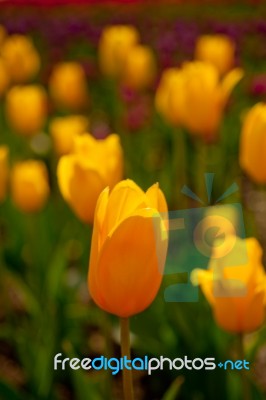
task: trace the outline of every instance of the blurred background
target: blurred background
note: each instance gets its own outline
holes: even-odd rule
[[[118,319],[99,309],[91,300],[87,285],[87,277],[93,219],[83,215],[77,197],[88,179],[83,170],[78,174],[76,191],[68,182],[71,167],[66,160],[77,160],[76,138],[87,132],[96,140],[103,140],[113,133],[119,135],[124,161],[122,177],[133,179],[144,191],[157,181],[166,197],[170,211],[202,207],[201,202],[180,193],[184,183],[207,205],[212,205],[235,182],[240,189],[224,199],[222,203],[242,203],[246,235],[257,237],[266,255],[266,195],[264,189],[266,180],[265,117],[255,110],[251,116],[249,109],[266,98],[266,5],[262,2],[192,2],[121,2],[106,3],[81,1],[79,5],[48,1],[26,3],[18,0],[0,4],[0,335],[0,400],[44,400],[123,399],[121,375],[111,376],[110,371],[53,370],[53,355],[61,352],[67,357],[120,356]],[[164,290],[170,283],[187,282],[187,273],[165,275],[161,289],[155,301],[147,310],[131,319],[132,353],[136,357],[214,357],[220,360],[236,358],[236,335],[226,332],[216,325],[209,305],[202,294],[197,302],[177,303],[164,301]],[[211,371],[170,371],[166,369],[149,375],[142,371],[135,371],[134,382],[136,399],[163,400],[243,399],[241,377],[237,371],[218,369]],[[245,335],[245,353],[252,366],[248,376],[252,399],[266,399],[266,330],[263,324],[258,331]],[[204,177],[205,172],[214,173],[212,198],[208,201]],[[103,159],[92,156],[89,168],[101,170]],[[92,183],[86,196],[97,196],[96,184]],[[58,167],[61,157],[66,161],[60,174]],[[96,142],[87,145],[92,149]]]

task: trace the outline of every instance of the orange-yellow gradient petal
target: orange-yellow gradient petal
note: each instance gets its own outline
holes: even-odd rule
[[[181,68],[172,68],[164,71],[155,96],[155,104],[158,111],[170,124],[183,126],[192,134],[198,136],[208,142],[216,140],[217,138],[225,107],[231,92],[234,87],[243,76],[243,71],[240,69],[235,69],[231,71],[221,80],[217,68],[209,62],[197,61],[184,63]]]
[[[86,78],[84,70],[81,64],[74,62],[63,62],[55,65],[52,72],[49,82],[49,89],[51,96],[58,107],[63,109],[72,110],[78,110],[82,109],[87,105],[88,101],[88,94]]]
[[[47,115],[47,98],[46,93],[43,87],[39,85],[26,85],[24,86],[15,86],[11,88],[7,94],[6,101],[6,114],[9,123],[16,133],[26,136],[32,136],[40,132],[45,123]]]
[[[253,238],[243,239],[235,238],[235,256],[229,255],[223,258],[212,258],[209,267],[209,271],[195,270],[192,274],[192,282],[194,279],[194,284],[199,284],[206,298],[212,306],[214,318],[219,326],[228,331],[236,333],[241,333],[250,332],[259,328],[263,323],[265,316],[266,276],[261,260],[262,256],[262,250],[257,240]]]
[[[102,71],[106,76],[114,78],[122,76],[127,55],[131,52],[131,50],[134,46],[138,44],[139,40],[139,34],[135,27],[130,25],[114,25],[105,27],[102,33],[99,43],[99,61],[100,67]]]
[[[89,123],[87,118],[85,116],[77,115],[72,115],[64,117],[58,117],[53,119],[50,124],[50,132],[53,140],[55,151],[59,156],[70,153],[72,150],[73,152],[75,138],[86,132],[87,132]]]
[[[123,153],[118,136],[113,134],[103,140],[97,140],[89,134],[84,134],[75,138],[72,152],[60,158],[57,169],[58,184],[62,195],[65,200],[71,207],[77,216],[83,221],[87,223],[92,223],[97,200],[102,190],[108,186],[111,188],[123,177]]]
[[[195,58],[201,61],[212,63],[217,69],[221,75],[223,75],[231,70],[235,63],[235,44],[232,39],[228,36],[221,34],[217,34],[213,35],[203,35],[198,38],[195,48]]]
[[[266,158],[266,104],[262,103],[258,103],[250,109],[247,113],[243,123],[240,140],[240,151],[239,158],[240,166],[255,183],[261,184],[266,183],[266,169],[263,163]]]
[[[24,212],[29,213],[40,211],[47,200],[50,191],[48,181],[48,173],[45,165],[43,162],[34,160],[29,160],[21,162],[14,165],[11,172],[11,195],[13,202],[17,208]]]
[[[40,58],[38,53],[31,39],[23,35],[18,34],[14,34],[6,37],[1,46],[0,53],[2,59],[5,64],[9,74],[10,78],[13,83],[26,83],[36,75],[40,68]]]
[[[98,201],[95,216],[88,278],[89,290],[94,301],[106,311],[121,317],[128,317],[142,311],[148,307],[154,299],[160,287],[167,248],[168,239],[167,230],[158,209],[154,208],[157,203],[163,211],[167,211],[166,201],[157,184],[150,188],[147,196],[133,181],[125,180],[116,185],[110,195],[108,190],[103,191]],[[154,207],[150,207],[153,201]]]

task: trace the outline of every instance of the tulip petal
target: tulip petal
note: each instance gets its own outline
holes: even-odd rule
[[[244,71],[240,68],[235,68],[227,74],[221,83],[222,93],[223,91],[224,101],[226,102],[229,96],[236,85],[243,77],[244,75]]]
[[[58,163],[57,169],[57,173],[58,183],[61,193],[64,198],[67,202],[70,198],[69,185],[70,180],[73,175],[74,165],[74,157],[72,156],[64,156],[62,157],[61,157]]]
[[[213,309],[215,319],[218,325],[227,331],[236,333],[241,331],[242,324],[241,323],[241,318],[238,311],[236,303],[232,297],[221,297],[216,299],[216,303]]]
[[[104,221],[106,213],[106,210],[108,202],[109,192],[109,188],[105,188],[100,195],[98,199],[95,211],[94,223],[93,230],[90,257],[88,278],[89,288],[90,292],[93,297],[97,296],[97,293],[100,293],[99,290],[96,277],[97,275],[97,267],[99,252],[102,246],[105,235],[103,232]]]
[[[97,201],[100,194],[106,185],[97,171],[85,169],[81,168],[79,164],[75,163],[74,166],[74,173],[70,178],[69,185],[70,203],[75,211],[79,218],[88,223],[93,223],[94,213]]]
[[[242,331],[247,332],[249,332],[258,329],[263,322],[265,313],[264,312],[264,305],[265,291],[265,287],[264,290],[257,291],[250,302],[248,302],[246,312],[244,313],[243,320],[243,326]]]
[[[150,206],[153,208],[154,208],[160,212],[161,213],[167,213],[168,209],[166,201],[164,195],[160,189],[158,183],[156,183],[150,187],[146,192],[146,196],[147,196],[150,202]]]
[[[168,230],[169,226],[168,208],[165,197],[163,193],[160,189],[158,183],[157,183],[153,185],[146,191],[146,196],[147,196],[150,202],[150,206],[155,209],[159,211],[160,214],[161,212],[161,217],[163,220],[166,230]]]
[[[221,326],[225,330],[236,333],[244,332],[248,332],[252,331],[256,329],[262,324],[264,317],[264,307],[263,302],[264,298],[264,294],[262,291],[255,293],[250,302],[246,297],[217,297],[215,306],[214,310],[214,314],[217,324]]]
[[[109,312],[122,317],[127,317],[142,311],[150,305],[156,295],[160,285],[162,277],[160,271],[165,260],[167,245],[167,240],[163,239],[162,228],[162,222],[160,217],[156,210],[150,209],[139,210],[134,216],[131,216],[123,221],[106,241],[102,249],[98,264],[98,280],[101,284],[99,295],[93,296],[94,300],[104,309]]]
[[[261,262],[262,256],[262,249],[258,241],[254,238],[248,238],[245,240],[237,238],[234,248],[237,251],[233,251],[238,255],[235,257],[229,256],[223,260],[224,267],[223,270],[223,277],[227,280],[235,280],[241,282],[249,287],[256,287],[258,278],[260,280],[264,275],[264,270],[263,266]],[[237,261],[239,261],[239,265],[237,265]]]
[[[191,274],[191,280],[194,285],[199,285],[201,288],[208,302],[212,305],[214,305],[215,301],[214,295],[213,284],[213,273],[210,271],[203,270],[199,269],[195,269]]]
[[[240,165],[256,183],[264,183],[266,180],[266,172],[265,168],[261,168],[261,160],[265,158],[266,154],[266,138],[265,134],[266,118],[266,106],[262,103],[257,103],[247,114],[244,123],[241,135],[240,150]]]
[[[106,232],[108,233],[112,230],[126,218],[138,209],[147,207],[148,205],[147,199],[144,193],[141,188],[132,181],[128,179],[118,183],[112,191],[109,198],[106,215],[107,217],[105,222],[106,226]]]

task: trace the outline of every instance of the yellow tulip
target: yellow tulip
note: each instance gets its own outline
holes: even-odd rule
[[[230,71],[233,67],[235,63],[235,44],[231,38],[226,35],[220,34],[214,35],[203,35],[199,37],[196,44],[195,53],[195,58],[201,61],[211,62],[218,70],[221,75],[223,75]]]
[[[10,79],[7,68],[5,64],[1,58],[0,59],[0,96],[2,96],[6,91],[8,87],[10,80]]]
[[[25,86],[15,86],[7,93],[6,102],[6,113],[8,121],[14,130],[19,134],[27,136],[32,136],[40,132],[44,125],[47,115],[47,97],[43,87],[36,85],[29,85]]]
[[[264,165],[264,161],[266,158],[266,104],[262,103],[258,103],[250,109],[245,118],[242,129],[240,141],[240,166],[250,177],[255,182],[261,184],[266,183],[266,169]]]
[[[141,45],[137,45],[132,47],[130,51],[125,58],[124,67],[122,73],[122,80],[125,85],[129,87],[137,90],[142,89],[148,87],[153,83],[155,76],[155,61],[154,56],[150,48]]]
[[[103,189],[107,186],[112,187],[121,180],[123,173],[123,154],[118,135],[114,134],[110,135],[104,140],[96,140],[90,134],[85,134],[75,138],[74,151],[68,155],[62,156],[59,161],[57,171],[59,187],[62,195],[67,203],[69,204],[80,219],[88,223],[92,223],[96,204],[98,197]]]
[[[110,193],[108,187],[103,191],[98,200],[95,215],[90,258],[88,280],[89,291],[96,304],[104,310],[120,317],[129,317],[146,309],[153,301],[160,287],[166,254],[167,246],[167,228],[160,213],[167,213],[167,205],[163,194],[159,188],[158,184],[151,186],[145,194],[131,179],[119,182]]]
[[[28,160],[26,161],[20,162],[14,165],[11,172],[11,193],[12,199],[17,208],[24,212],[30,213],[39,211],[44,205],[48,197],[49,193],[48,175],[46,167],[43,162],[34,160]]]
[[[226,251],[223,257],[219,257],[223,255],[218,253],[220,246],[214,247],[212,256],[208,270],[195,270],[192,274],[192,280],[199,284],[206,298],[212,307],[215,320],[220,327],[227,331],[238,333],[243,333],[252,331],[258,329],[264,321],[265,311],[266,289],[266,277],[262,263],[262,250],[257,240],[253,238],[241,239],[232,236],[227,239],[228,250],[225,245],[222,249]],[[229,253],[225,254],[233,247],[236,251],[237,256],[233,257]]]
[[[222,81],[219,80],[219,75],[217,69],[211,64],[198,61],[185,63],[181,69],[166,71],[163,76],[156,95],[156,105],[158,110],[171,122],[182,125],[191,133],[195,135],[200,136],[206,140],[212,139],[216,137],[230,93],[234,87],[243,76],[243,71],[240,69],[235,69],[228,73]]]
[[[1,51],[0,52],[8,70],[11,80],[15,83],[22,83],[26,82],[30,79],[36,75],[40,68],[40,59],[39,55],[32,42],[30,38],[22,35],[12,35],[7,37],[1,47]]]
[[[7,146],[1,144],[0,149],[0,202],[4,201],[6,197],[7,192],[7,188],[9,171],[8,161],[9,155],[9,150]]]
[[[128,25],[116,25],[112,26],[107,26],[103,31],[100,39],[99,46],[99,59],[100,67],[102,71],[106,76],[111,77],[116,77],[121,76],[123,69],[126,57],[130,52],[133,46],[139,42],[139,34],[135,27]]]
[[[56,65],[53,70],[50,78],[49,85],[50,93],[55,102],[58,107],[74,110],[78,110],[84,108],[88,101],[88,95],[86,78],[85,73],[83,67],[79,63],[75,62],[63,62]]]
[[[53,140],[56,153],[60,156],[70,153],[73,149],[74,145],[74,138],[84,133],[88,130],[88,120],[86,117],[77,115],[61,117],[54,118],[50,124],[50,130]]]
[[[181,122],[181,117],[180,113],[183,107],[182,107],[184,100],[184,88],[181,70],[176,68],[169,68],[164,71],[160,82],[156,92],[155,99],[155,105],[157,110],[170,124],[175,125],[179,125]],[[180,104],[178,107],[178,101]]]

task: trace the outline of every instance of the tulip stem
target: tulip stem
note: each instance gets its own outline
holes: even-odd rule
[[[248,377],[245,369],[241,369],[243,370],[240,370],[241,381],[243,396],[242,394],[242,399],[245,400],[251,400],[251,389]],[[240,360],[245,360],[244,341],[244,335],[241,333],[240,333],[237,338],[238,351],[238,355]]]
[[[129,323],[129,319],[127,318],[121,318],[120,320],[120,324],[121,346],[121,356],[123,357],[127,357],[127,359],[131,360],[130,347],[130,338]],[[124,400],[134,400],[133,387],[132,374],[132,370],[131,370],[124,368],[123,371],[123,382]]]

